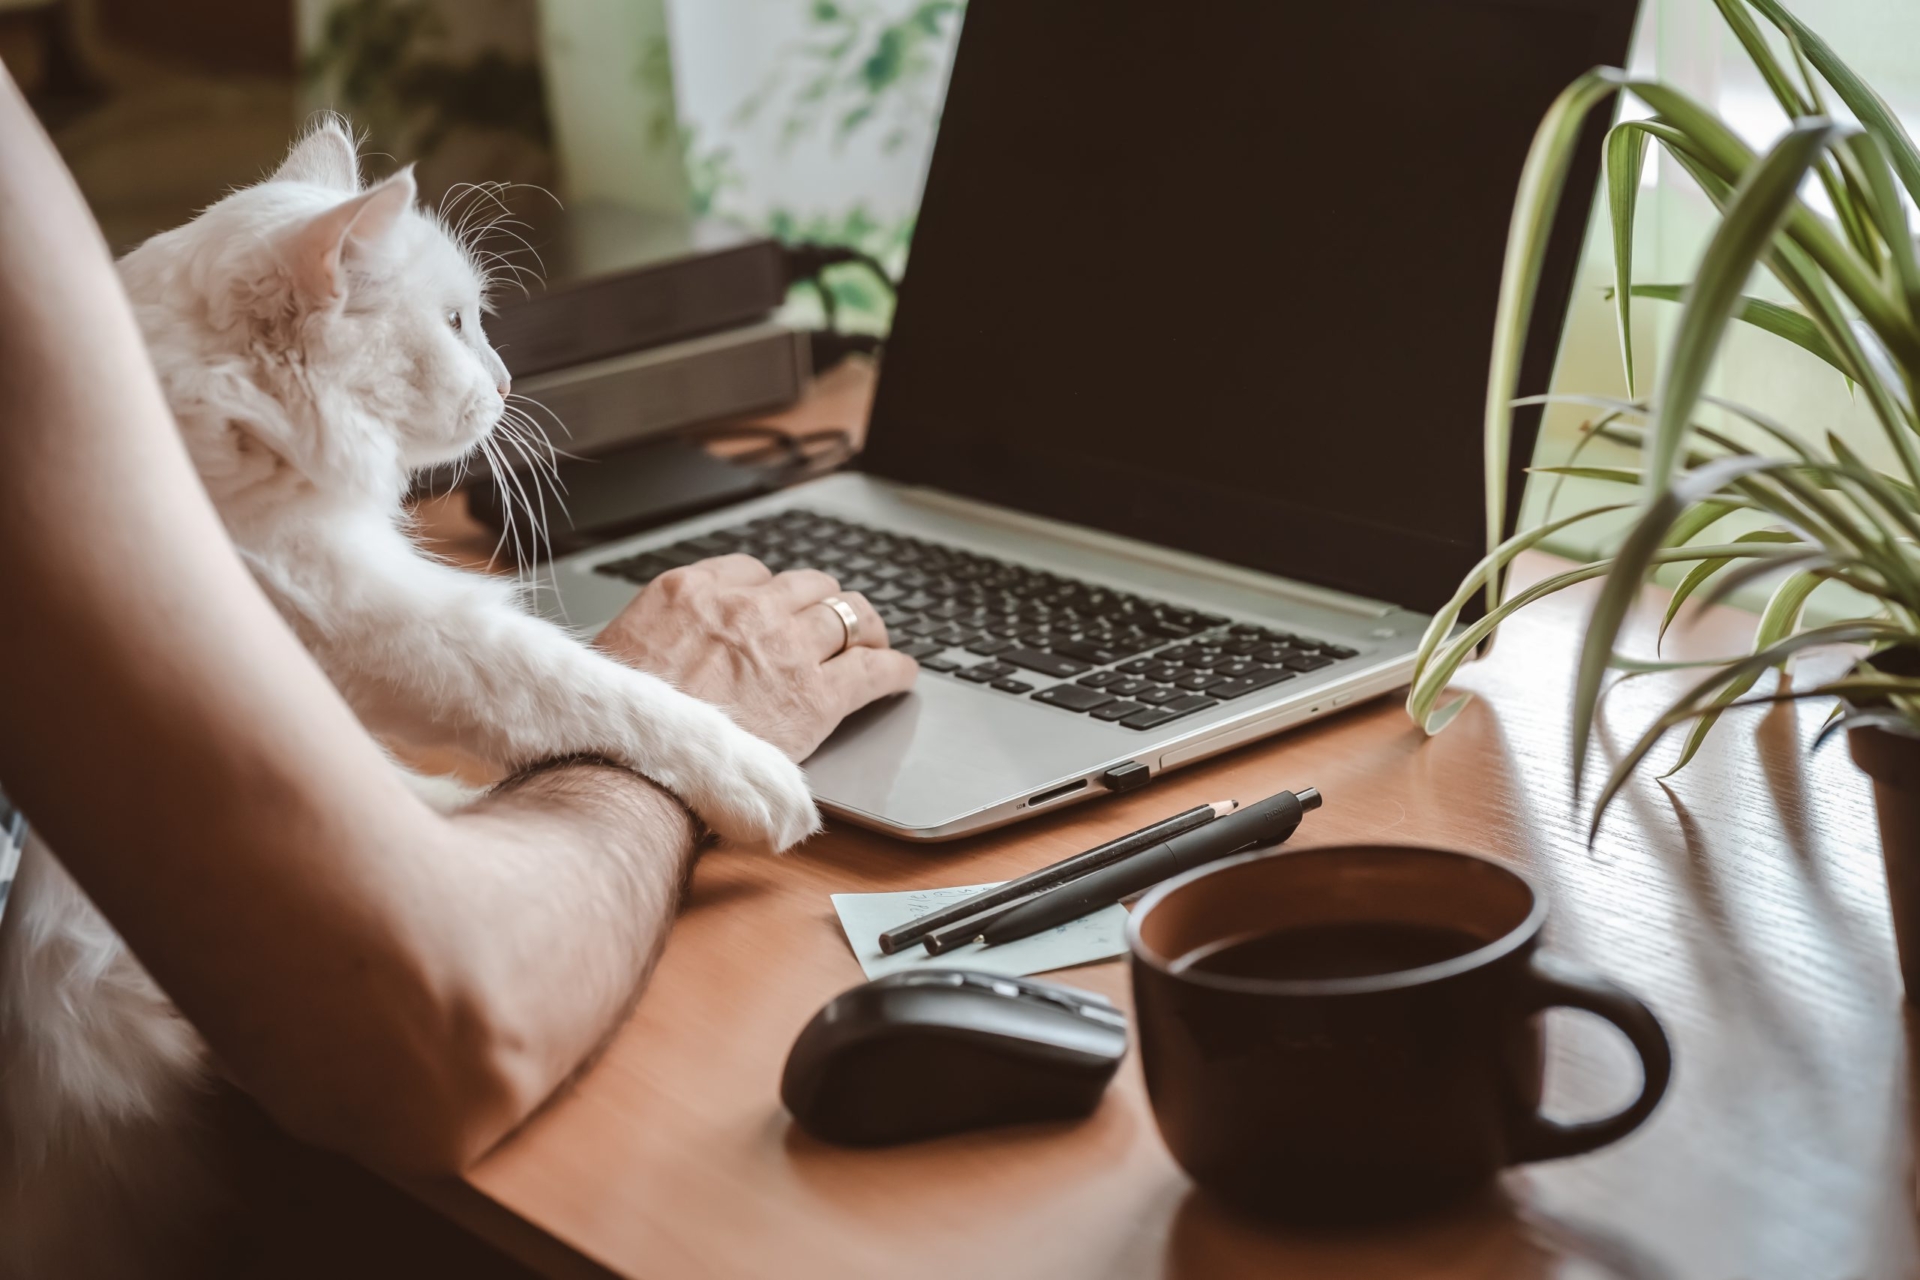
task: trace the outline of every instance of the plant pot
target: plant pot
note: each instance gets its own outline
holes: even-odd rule
[[[1920,738],[1867,725],[1848,729],[1849,747],[1854,760],[1873,781],[1893,922],[1906,998],[1920,1004]]]

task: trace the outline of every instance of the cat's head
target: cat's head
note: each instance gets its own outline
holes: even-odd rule
[[[295,144],[283,164],[265,181],[233,192],[182,227],[155,237],[122,259],[121,268],[171,400],[204,471],[228,465],[208,452],[235,451],[239,466],[288,465],[315,481],[391,484],[411,470],[454,460],[483,440],[502,418],[510,377],[483,333],[486,275],[472,251],[438,218],[415,207],[416,189],[410,167],[363,189],[354,142],[339,122],[328,118]]]

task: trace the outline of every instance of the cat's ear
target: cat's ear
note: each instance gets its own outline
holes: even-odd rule
[[[356,146],[341,121],[334,117],[327,117],[292,147],[287,157],[269,180],[301,182],[324,186],[345,192],[357,192],[360,186]]]
[[[293,276],[303,296],[316,305],[329,306],[345,298],[344,265],[356,256],[376,251],[393,232],[417,195],[411,164],[362,193],[348,199],[309,220],[294,235],[288,248]]]

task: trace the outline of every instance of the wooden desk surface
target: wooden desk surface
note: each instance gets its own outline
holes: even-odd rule
[[[1162,779],[1148,788],[952,845],[908,847],[841,824],[785,859],[722,851],[703,860],[658,972],[631,1020],[585,1079],[440,1198],[461,1216],[552,1271],[637,1277],[1181,1277],[1595,1277],[1814,1280],[1918,1275],[1909,1057],[1870,793],[1839,742],[1807,756],[1825,709],[1813,705],[1731,717],[1690,768],[1664,788],[1645,772],[1617,804],[1592,851],[1569,798],[1567,728],[1572,654],[1590,596],[1548,601],[1503,631],[1497,652],[1457,682],[1481,695],[1444,735],[1425,741],[1390,698]],[[1666,1102],[1641,1132],[1597,1155],[1515,1171],[1485,1201],[1420,1222],[1357,1234],[1278,1232],[1232,1220],[1195,1195],[1159,1141],[1134,1056],[1089,1121],[970,1135],[892,1150],[845,1153],[795,1132],[776,1098],[787,1046],[822,1002],[863,979],[830,911],[829,893],[969,883],[1014,875],[1201,800],[1312,784],[1328,797],[1295,842],[1418,841],[1482,851],[1528,871],[1551,892],[1550,945],[1609,973],[1647,998],[1674,1039],[1678,1069]],[[1549,1104],[1559,1115],[1595,1114],[1627,1097],[1636,1071],[1624,1042],[1584,1014],[1550,1015]],[[1616,754],[1655,710],[1661,681],[1647,678],[1610,694],[1604,750]],[[1721,610],[1682,637],[1681,651],[1725,652],[1742,643],[1752,618]],[[1052,975],[1128,1003],[1124,960]]]

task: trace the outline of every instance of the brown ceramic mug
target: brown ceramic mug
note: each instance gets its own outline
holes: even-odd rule
[[[1651,1114],[1668,1084],[1672,1056],[1660,1024],[1642,1002],[1615,984],[1538,948],[1546,902],[1525,878],[1487,859],[1433,848],[1357,846],[1249,854],[1197,869],[1157,887],[1134,911],[1128,929],[1141,1056],[1152,1106],[1167,1147],[1198,1184],[1236,1206],[1268,1216],[1315,1220],[1381,1217],[1428,1207],[1481,1187],[1510,1164],[1582,1154],[1626,1136]],[[1616,1116],[1560,1124],[1539,1113],[1543,1068],[1542,1011],[1556,1005],[1590,1011],[1619,1027],[1640,1054],[1644,1080],[1639,1096]]]

